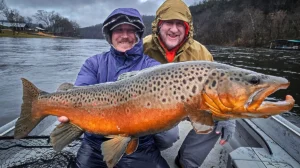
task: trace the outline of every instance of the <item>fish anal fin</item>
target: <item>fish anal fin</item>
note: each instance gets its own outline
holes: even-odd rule
[[[106,163],[108,167],[109,168],[113,168],[118,162],[123,155],[126,150],[128,144],[131,140],[131,137],[117,136],[110,136],[108,137],[113,139],[111,139],[106,141],[101,144],[101,149],[103,157],[103,159]]]
[[[137,148],[139,144],[139,142],[138,138],[133,138],[128,144],[125,152],[128,156],[129,155],[136,151]]]
[[[50,136],[52,145],[54,150],[57,151],[61,151],[65,146],[69,144],[74,140],[80,137],[84,131],[79,127],[71,123],[61,123],[54,129]]]
[[[62,92],[67,91],[74,88],[74,85],[70,83],[64,83],[62,84],[58,87],[57,92]]]

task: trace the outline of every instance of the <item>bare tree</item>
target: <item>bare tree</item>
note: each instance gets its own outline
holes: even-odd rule
[[[286,24],[286,19],[287,15],[286,11],[281,11],[282,10],[272,13],[269,14],[269,17],[271,21],[271,35],[272,39],[274,39],[283,38]]]
[[[5,0],[1,0],[0,3],[0,16],[3,15],[1,16],[6,17],[5,12],[6,14],[8,9],[6,4],[5,1]]]
[[[52,21],[53,16],[54,18],[55,13],[54,11],[50,12],[48,12],[44,10],[38,10],[36,14],[32,16],[38,21],[36,22],[38,22],[44,25],[44,27],[49,27],[53,24]]]
[[[242,45],[251,46],[257,46],[262,43],[264,37],[262,35],[264,31],[264,28],[263,28],[265,17],[262,11],[258,9],[254,9],[252,8],[250,9],[248,8],[244,10],[243,11],[240,15],[241,19],[240,20],[242,26],[240,39],[242,44]]]
[[[32,18],[27,16],[25,19],[25,22],[29,24],[31,24],[33,20]]]
[[[24,23],[25,20],[23,16],[20,15],[18,10],[14,9],[8,9],[4,12],[7,19],[10,23],[12,27],[13,33],[13,35],[19,26],[20,28],[20,24],[23,23]]]
[[[291,15],[289,18],[291,25],[292,26],[290,26],[292,30],[290,31],[293,32],[289,35],[292,37],[299,37],[300,35],[300,12],[298,9],[298,11]]]

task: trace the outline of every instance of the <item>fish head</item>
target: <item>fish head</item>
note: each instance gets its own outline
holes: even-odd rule
[[[249,118],[265,118],[270,116],[279,114],[283,112],[291,110],[294,105],[295,101],[292,96],[287,95],[285,100],[276,102],[265,101],[266,97],[280,89],[286,89],[290,84],[288,80],[284,78],[259,73],[240,68],[223,65],[210,71],[204,85],[202,96],[204,102],[212,113],[215,118],[220,119]]]

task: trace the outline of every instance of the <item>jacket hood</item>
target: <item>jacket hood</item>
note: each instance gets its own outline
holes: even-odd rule
[[[154,21],[152,23],[152,35],[153,39],[158,46],[159,46],[161,51],[163,51],[159,43],[158,36],[158,24],[160,20],[172,20],[174,19],[181,20],[189,24],[189,31],[186,42],[179,48],[179,50],[188,48],[189,46],[193,41],[193,32],[194,30],[192,20],[192,16],[190,11],[187,5],[181,0],[166,0],[158,9],[156,12],[156,16]]]
[[[107,17],[103,23],[102,32],[106,40],[111,44],[111,30],[117,26],[124,23],[129,24],[137,28],[138,29],[137,36],[138,40],[140,40],[141,39],[144,32],[145,27],[143,22],[142,17],[138,11],[139,10],[137,10],[133,8],[117,8]]]

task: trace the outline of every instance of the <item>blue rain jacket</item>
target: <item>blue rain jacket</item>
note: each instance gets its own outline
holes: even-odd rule
[[[126,72],[134,71],[139,70],[160,64],[160,63],[149,57],[143,53],[143,43],[140,39],[137,44],[134,45],[134,47],[124,53],[119,52],[112,46],[109,51],[104,53],[93,56],[87,59],[81,68],[76,80],[75,85],[80,86],[91,85],[100,83],[116,81],[119,75]],[[101,144],[106,138],[100,135],[85,133],[85,135],[82,143],[89,143],[94,145],[99,149]],[[142,21],[140,14],[134,9],[129,9],[119,8],[112,13],[106,20],[104,23],[116,15],[123,14],[133,16],[138,18]],[[148,136],[140,137],[139,140],[140,145],[137,150],[139,150],[150,145],[154,145],[153,134]]]

